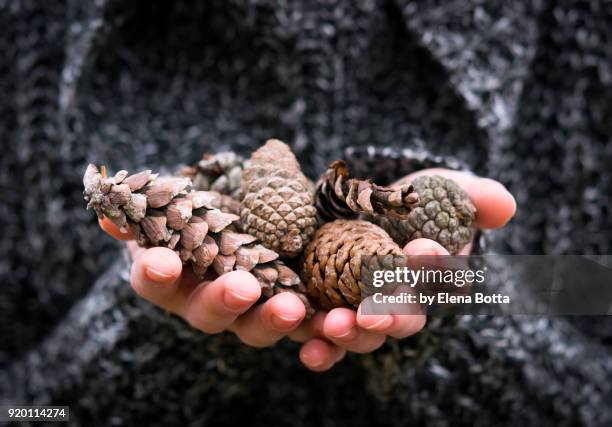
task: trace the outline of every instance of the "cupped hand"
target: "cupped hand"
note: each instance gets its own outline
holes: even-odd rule
[[[104,219],[99,223],[103,230],[116,239],[125,240],[132,256],[131,285],[136,293],[157,306],[181,317],[195,328],[210,334],[228,331],[235,333],[245,344],[256,347],[266,347],[274,344],[285,336],[302,343],[300,359],[305,366],[314,371],[325,371],[341,360],[347,352],[364,353],[374,351],[384,343],[387,337],[404,338],[421,330],[427,321],[425,315],[365,315],[346,308],[339,308],[326,312],[318,312],[311,319],[304,321],[305,307],[298,297],[289,293],[278,294],[261,304],[256,304],[262,292],[255,277],[246,271],[234,271],[218,277],[212,276],[199,280],[189,268],[184,269],[178,255],[172,250],[160,247],[147,249],[138,247],[129,232],[123,233],[110,220]],[[503,226],[514,214],[516,206],[513,196],[498,182],[464,173],[442,169],[428,169],[406,177],[410,179],[423,174],[438,174],[453,179],[468,192],[477,209],[476,225],[484,230]],[[444,248],[432,240],[418,239],[407,244],[403,251],[407,255],[449,255]],[[461,253],[466,254],[471,251],[471,242]]]
[[[266,347],[272,345],[298,326],[305,316],[305,307],[298,297],[289,293],[279,293],[262,304],[255,305],[261,294],[261,288],[256,278],[250,273],[243,271],[234,271],[218,276],[212,274],[202,280],[197,278],[190,268],[184,268],[180,259],[176,253],[168,248],[158,247],[146,249],[137,246],[129,233],[122,233],[117,226],[106,218],[99,222],[103,230],[117,239],[126,240],[133,261],[131,271],[131,286],[138,295],[161,308],[181,317],[193,327],[209,334],[219,333],[228,330],[233,332],[246,344],[256,347]]]
[[[323,371],[329,369],[343,357],[346,351],[361,353],[371,352],[382,346],[388,336],[401,339],[414,334],[421,330],[426,322],[426,315],[362,315],[360,306],[356,312],[345,308],[337,308],[325,313],[318,313],[311,319],[301,323],[297,329],[289,334],[290,338],[304,343],[300,352],[300,358],[307,367],[315,371]],[[477,208],[476,226],[481,229],[493,229],[502,227],[511,219],[516,210],[516,203],[513,197],[501,183],[491,179],[478,177],[468,173],[436,168],[422,170],[404,178],[408,182],[421,175],[439,175],[455,180],[467,193]],[[406,256],[428,255],[449,255],[448,251],[435,241],[423,238],[411,241],[402,249]],[[471,252],[473,242],[470,242],[459,254],[466,255]]]

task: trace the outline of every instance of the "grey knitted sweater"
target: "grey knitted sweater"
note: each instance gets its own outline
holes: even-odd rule
[[[433,318],[426,332],[402,342],[392,341],[371,356],[352,356],[328,373],[314,374],[299,365],[296,345],[285,341],[268,350],[250,349],[228,334],[205,336],[135,296],[127,283],[128,263],[118,244],[102,234],[83,204],[80,179],[87,160],[129,170],[193,162],[204,151],[231,149],[245,153],[272,136],[289,142],[312,177],[321,172],[330,160],[346,154],[360,171],[388,181],[413,170],[435,164],[465,168],[502,181],[518,199],[518,215],[505,229],[485,234],[487,251],[502,253],[605,254],[612,250],[612,4],[603,1],[515,2],[368,0],[311,0],[299,2],[263,0],[163,1],[76,0],[54,1],[0,1],[0,228],[0,402],[70,405],[73,425],[235,425],[248,413],[254,425],[518,425],[610,425],[612,421],[612,322],[605,318],[461,317],[455,323]]]

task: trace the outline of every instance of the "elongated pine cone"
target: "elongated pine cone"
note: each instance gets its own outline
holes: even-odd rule
[[[343,160],[333,161],[318,182],[315,193],[315,204],[320,218],[325,221],[342,218],[354,218],[359,214],[363,214],[399,218],[403,218],[407,216],[418,202],[418,196],[411,184],[406,183],[389,187],[379,186],[366,180],[361,180],[350,177],[349,169]]]
[[[193,166],[185,167],[181,170],[181,174],[192,180],[193,189],[203,191],[216,191],[222,194],[230,196],[239,201],[242,197],[241,191],[242,177],[242,172],[245,166],[249,162],[243,156],[231,151],[212,154],[205,153],[201,160]]]
[[[316,224],[316,210],[313,203],[313,196],[307,179],[302,172],[299,164],[288,146],[279,140],[272,139],[253,153],[249,165],[243,170],[242,189],[244,196],[241,202],[241,220],[244,231],[258,238],[264,246],[279,253],[283,257],[292,258],[298,256],[309,241],[315,230]]]
[[[132,175],[122,170],[110,178],[99,172],[97,167],[90,163],[84,177],[84,196],[89,208],[93,208],[100,218],[107,217],[121,228],[130,230],[136,242],[141,246],[162,246],[174,250],[184,263],[189,263],[198,277],[203,277],[210,267],[219,275],[234,270],[251,271],[259,281],[265,296],[286,291],[295,292],[307,305],[307,311],[312,314],[312,310],[303,294],[305,289],[298,275],[278,260],[279,254],[260,245],[253,235],[237,232],[238,215],[221,211],[224,201],[221,194],[211,191],[196,191],[191,189],[191,181],[185,177],[160,177],[148,170]]]
[[[411,182],[419,197],[418,203],[405,219],[399,219],[387,217],[372,217],[368,218],[382,227],[401,247],[412,240],[423,237],[437,241],[452,254],[456,254],[472,239],[476,209],[465,191],[458,186],[453,180],[436,175],[418,177]]]
[[[339,219],[325,224],[318,230],[310,243],[305,250],[301,273],[308,295],[313,302],[325,309],[350,306],[357,307],[364,297],[371,293],[361,277],[362,257],[378,257],[390,255],[391,262],[399,262],[402,251],[386,232],[376,225],[366,221],[354,219],[350,220]],[[393,266],[387,265],[383,268],[393,268]]]

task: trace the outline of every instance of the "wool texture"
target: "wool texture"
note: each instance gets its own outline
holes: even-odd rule
[[[0,401],[10,403],[71,405],[71,425],[83,425],[95,419],[97,425],[235,425],[245,413],[253,413],[252,425],[501,425],[611,425],[612,324],[608,318],[554,317],[458,317],[454,322],[431,318],[425,331],[406,340],[392,341],[372,355],[352,355],[327,374],[314,374],[299,365],[297,344],[285,341],[270,349],[251,349],[229,334],[205,335],[134,295],[128,283],[129,262],[120,255],[122,245],[101,234],[94,216],[83,209],[81,179],[87,162],[104,163],[114,170],[158,169],[162,165],[193,165],[206,152],[233,150],[245,156],[271,137],[288,142],[310,179],[318,177],[332,160],[345,157],[353,174],[386,185],[422,167],[440,166],[463,169],[501,181],[515,195],[520,209],[506,228],[480,234],[486,251],[522,254],[607,254],[612,252],[612,50],[612,5],[602,1],[514,2],[373,0],[303,1],[243,0],[125,2],[117,0],[0,0],[0,142]]]

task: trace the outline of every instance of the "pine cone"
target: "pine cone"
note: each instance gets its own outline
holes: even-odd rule
[[[476,209],[465,191],[458,186],[453,180],[439,176],[421,176],[411,182],[419,198],[418,203],[404,220],[380,216],[367,218],[379,225],[388,232],[395,242],[402,246],[412,240],[423,237],[437,241],[452,254],[456,254],[471,240],[473,233],[473,224],[475,220]]]
[[[320,220],[327,221],[340,218],[354,218],[359,214],[366,214],[389,217],[400,218],[406,217],[418,201],[418,197],[411,184],[405,184],[388,187],[379,186],[368,181],[351,178],[349,170],[344,160],[333,161],[317,184],[315,195],[315,204]]]
[[[244,270],[252,272],[258,279],[266,296],[285,291],[294,292],[307,304],[309,303],[303,294],[305,289],[298,275],[278,260],[278,254],[257,243],[254,236],[238,232],[239,216],[231,213],[225,213],[220,210],[225,200],[221,194],[211,191],[196,191],[191,189],[191,181],[185,177],[159,177],[148,170],[129,176],[127,171],[120,171],[113,177],[106,177],[104,169],[101,174],[96,167],[90,163],[84,177],[84,196],[89,208],[93,208],[100,218],[107,217],[122,229],[129,228],[139,246],[163,246],[174,250],[184,263],[189,263],[198,277],[203,277],[210,266],[219,275],[234,270]],[[308,314],[312,314],[312,308],[307,305]]]
[[[240,202],[230,196],[221,193],[217,193],[219,197],[218,202],[218,209],[225,213],[231,213],[239,216],[240,212]],[[233,223],[238,229],[242,230],[240,222]]]
[[[181,170],[182,175],[188,177],[192,180],[193,189],[201,191],[215,191],[232,197],[239,201],[242,197],[241,190],[242,176],[242,172],[248,161],[241,156],[231,151],[214,154],[204,154],[201,160],[196,164],[190,167],[186,167]]]
[[[279,253],[283,257],[291,258],[296,257],[310,240],[316,226],[316,210],[313,204],[313,198],[307,178],[302,173],[298,162],[288,146],[279,140],[271,139],[262,147],[253,153],[250,163],[243,171],[242,186],[244,197],[241,203],[241,221],[245,232],[257,237],[264,246]]]
[[[390,263],[400,263],[402,251],[386,232],[379,227],[369,222],[361,220],[345,220],[341,219],[324,224],[316,233],[312,241],[305,250],[302,266],[302,277],[306,285],[308,296],[319,304],[323,309],[331,309],[337,307],[352,306],[356,307],[371,291],[361,278],[361,264],[363,256],[372,256],[374,261],[380,256],[390,255]],[[385,268],[392,268],[394,265],[385,265]]]

